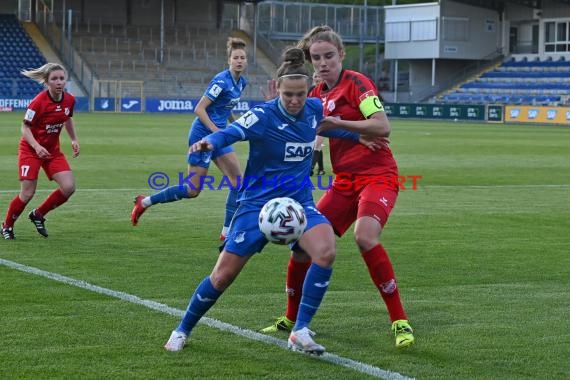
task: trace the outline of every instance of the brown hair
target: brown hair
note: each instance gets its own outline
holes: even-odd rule
[[[291,47],[286,50],[283,54],[283,61],[281,65],[277,70],[276,75],[278,81],[284,76],[296,76],[294,75],[305,76],[309,80],[310,75],[308,70],[305,64],[305,55],[302,49],[295,47]]]
[[[227,55],[229,59],[231,57],[231,53],[235,50],[241,49],[245,51],[246,49],[246,42],[240,38],[233,37],[229,37],[227,43]]]
[[[323,41],[328,42],[336,46],[339,51],[344,51],[344,47],[342,39],[330,26],[324,25],[314,27],[302,37],[300,41],[297,43],[297,47],[303,50],[307,61],[311,61],[309,48],[312,44],[317,41]]]
[[[57,63],[47,63],[42,66],[38,68],[34,69],[26,70],[22,70],[21,74],[27,77],[32,79],[41,84],[47,84],[49,79],[49,75],[54,71],[63,70],[67,78],[67,72],[63,66]]]

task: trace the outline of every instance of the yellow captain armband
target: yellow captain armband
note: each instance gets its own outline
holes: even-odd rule
[[[377,112],[384,112],[384,108],[382,103],[377,95],[371,95],[373,96],[368,96],[359,104],[359,108],[363,115],[367,118],[373,114]]]

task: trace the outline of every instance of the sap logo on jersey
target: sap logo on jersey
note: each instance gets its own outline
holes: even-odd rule
[[[313,150],[314,142],[306,143],[298,143],[288,142],[285,146],[285,154],[284,161],[301,161],[308,156],[311,156]]]

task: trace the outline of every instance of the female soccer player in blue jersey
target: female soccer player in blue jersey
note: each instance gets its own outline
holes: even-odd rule
[[[331,222],[336,235],[341,236],[354,224],[354,239],[371,278],[387,308],[397,349],[408,347],[416,341],[402,303],[392,263],[385,248],[380,242],[380,237],[397,199],[399,187],[395,183],[386,185],[384,178],[398,178],[398,167],[387,140],[378,143],[382,149],[372,152],[353,142],[332,138],[329,144],[332,168],[336,176],[331,186],[317,203],[317,207]],[[312,89],[308,96],[319,97],[324,105],[325,118],[318,129],[340,128],[371,136],[376,136],[381,140],[390,136],[391,126],[374,84],[361,73],[343,68],[342,63],[345,56],[345,50],[341,37],[328,26],[315,26],[298,43],[324,82]],[[285,314],[272,325],[261,331],[272,332],[279,330],[290,330],[294,323],[301,298],[305,273],[310,264],[309,259],[301,253],[294,251],[287,268],[287,306]]]
[[[241,95],[247,84],[246,80],[242,75],[247,65],[246,44],[242,39],[229,37],[227,46],[229,68],[215,75],[195,108],[196,118],[193,123],[189,135],[189,147],[206,136],[221,129],[225,129],[229,118],[233,122],[232,109],[238,104]],[[236,203],[238,183],[237,179],[241,174],[240,162],[232,147],[228,146],[209,152],[188,152],[188,173],[192,175],[189,180],[190,184],[172,186],[150,196],[138,195],[135,199],[135,205],[131,214],[132,225],[136,226],[141,216],[151,205],[176,201],[186,198],[195,198],[200,194],[201,188],[200,179],[207,175],[212,160],[229,180],[232,185],[226,201],[226,214],[222,233],[224,237],[237,207]]]
[[[262,250],[268,242],[258,227],[258,215],[263,205],[269,200],[276,197],[290,197],[302,204],[307,214],[307,227],[296,246],[311,257],[312,263],[307,272],[302,299],[296,321],[288,340],[288,347],[293,350],[320,355],[325,351],[324,347],[314,342],[309,325],[327,290],[336,253],[334,234],[329,222],[317,211],[312,197],[311,186],[305,185],[310,171],[312,152],[316,135],[316,128],[323,118],[323,109],[320,99],[307,98],[310,77],[305,63],[303,51],[297,48],[291,48],[285,52],[284,61],[277,72],[277,88],[279,97],[253,108],[224,130],[216,132],[191,146],[190,152],[215,151],[239,141],[249,141],[250,152],[244,178],[251,178],[251,182],[243,183],[239,195],[239,207],[233,219],[223,249],[213,270],[196,288],[182,320],[165,345],[165,350],[178,351],[183,349],[188,336],[197,323],[235,279],[252,255]],[[341,131],[328,131],[329,136],[342,137],[358,140],[358,134]]]

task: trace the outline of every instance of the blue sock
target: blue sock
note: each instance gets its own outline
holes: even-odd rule
[[[188,336],[194,327],[202,317],[215,303],[222,293],[214,288],[212,284],[209,275],[199,284],[190,300],[189,304],[184,316],[176,330],[176,331],[183,332]]]
[[[303,291],[298,312],[296,323],[293,330],[296,331],[305,327],[308,327],[314,315],[318,309],[327,290],[332,273],[332,268],[323,268],[314,263],[312,263],[306,275],[303,287]]]
[[[237,209],[237,204],[238,190],[236,189],[231,189],[230,187],[230,189],[227,196],[225,214],[224,227],[229,227],[232,219]]]
[[[166,203],[170,202],[177,201],[184,198],[189,198],[187,185],[179,185],[175,186],[171,186],[157,193],[150,196],[151,204],[153,205],[159,203]]]

